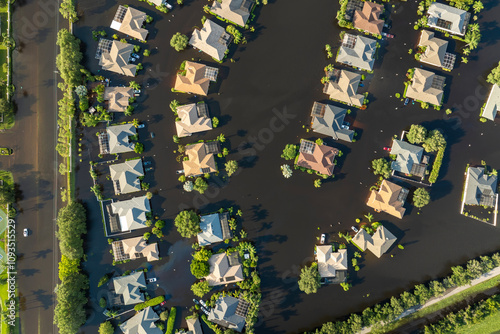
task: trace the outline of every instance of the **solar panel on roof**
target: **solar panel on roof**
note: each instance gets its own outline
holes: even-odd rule
[[[228,222],[228,213],[226,212],[219,214],[219,218],[220,220],[223,237],[223,239],[228,239],[232,237]]]
[[[239,301],[235,314],[242,317],[246,317],[250,305],[249,302],[246,301],[242,299],[239,299]]]
[[[108,39],[105,39],[101,38],[98,45],[95,58],[100,60],[102,53],[106,52],[109,53],[111,49],[112,45],[112,41]]]
[[[437,18],[436,26],[442,28],[450,30],[449,29],[451,28],[452,22]]]
[[[213,141],[211,142],[205,143],[205,146],[206,154],[218,154],[220,150],[219,146],[219,142],[217,141]]]
[[[217,68],[209,67],[207,66],[205,70],[205,78],[207,78],[211,81],[216,81],[217,76],[218,74],[218,70]]]
[[[114,182],[113,180],[115,192],[116,194],[120,194],[121,192],[121,188],[119,183],[116,179]]]
[[[208,173],[212,170],[208,167],[205,167],[200,169],[202,173],[206,174],[204,173]]]
[[[127,9],[126,7],[120,5],[118,8],[113,20],[121,23],[122,22],[125,15],[126,15]]]
[[[311,154],[313,154],[315,146],[315,143],[307,140],[302,140],[301,143],[299,151],[302,153]]]
[[[320,103],[315,102],[313,106],[312,112],[311,115],[317,117],[324,117],[325,109],[325,105]]]
[[[209,117],[208,112],[208,106],[204,103],[200,103],[196,105],[197,111],[198,118],[199,117]]]
[[[247,12],[247,13],[251,11],[250,10],[253,5],[253,1],[248,0],[244,0],[241,5],[240,8],[241,9]]]
[[[357,36],[356,36],[349,34],[346,33],[344,36],[342,43],[342,46],[352,49],[355,47]]]
[[[442,89],[445,81],[445,78],[441,76],[435,75],[432,82],[431,87],[437,89]]]
[[[489,195],[482,194],[479,203],[479,205],[484,206],[493,207],[495,202],[494,197]]]
[[[100,133],[98,139],[100,149],[100,153],[103,154],[108,154],[110,150],[109,145],[109,138],[107,134],[108,133]]]
[[[410,172],[413,176],[414,175],[422,177],[425,173],[426,168],[425,165],[421,164],[413,164]]]
[[[443,68],[451,70],[452,69],[453,69],[456,58],[456,54],[446,53],[445,54],[443,62]]]

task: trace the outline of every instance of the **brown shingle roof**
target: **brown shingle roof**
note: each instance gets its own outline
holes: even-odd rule
[[[406,209],[403,207],[404,203],[408,190],[396,184],[386,180],[383,180],[381,185],[379,191],[372,190],[369,198],[367,204],[368,206],[373,208],[378,212],[382,211],[401,219],[404,214]]]
[[[310,142],[314,144],[314,148],[312,154],[304,152],[299,152],[299,157],[297,161],[298,166],[314,170],[322,174],[332,176],[334,168],[335,165],[334,160],[339,151],[335,148],[329,146],[323,145],[319,145],[313,142]]]
[[[383,5],[377,4],[372,2],[366,1],[364,4],[362,11],[358,10],[355,11],[354,16],[353,23],[355,28],[374,34],[380,35],[383,29],[384,21],[379,18],[383,11]]]
[[[129,98],[133,96],[133,89],[128,87],[106,87],[104,93],[104,100],[108,100],[108,106],[107,110],[110,112],[124,112],[129,104]]]
[[[198,143],[185,146],[186,151],[185,152],[189,159],[189,160],[183,162],[184,173],[186,177],[191,176],[195,176],[203,174],[207,172],[209,173],[217,171],[216,166],[214,154],[212,153],[207,154],[206,147],[206,143]],[[206,169],[206,171],[203,170]]]
[[[198,94],[205,96],[207,95],[210,83],[210,78],[205,77],[206,65],[201,64],[188,61],[186,61],[185,66],[186,75],[177,74],[176,83],[175,81],[174,89],[180,91],[189,93]]]

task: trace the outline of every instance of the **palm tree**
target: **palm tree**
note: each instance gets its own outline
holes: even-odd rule
[[[130,81],[129,83],[129,87],[130,87],[137,90],[140,89],[140,84],[139,84],[135,81]]]
[[[135,128],[138,128],[139,124],[139,120],[137,119],[133,119],[131,123]]]
[[[368,219],[369,222],[371,223],[371,222],[374,217],[371,213],[369,213],[363,217],[366,217],[364,218]]]
[[[217,138],[218,141],[222,143],[223,143],[227,140],[226,139],[224,134],[220,134]]]

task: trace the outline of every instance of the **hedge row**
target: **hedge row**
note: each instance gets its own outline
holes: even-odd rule
[[[429,178],[429,182],[434,184],[437,180],[444,156],[444,151],[445,153],[446,146],[439,149],[434,163],[433,164],[431,172]]]
[[[134,310],[138,312],[150,306],[155,306],[161,303],[165,300],[165,297],[163,296],[159,296],[139,304],[137,304],[134,306]]]
[[[167,328],[165,334],[173,334],[176,317],[176,313],[177,309],[176,307],[172,307],[170,311],[169,316],[167,322]]]

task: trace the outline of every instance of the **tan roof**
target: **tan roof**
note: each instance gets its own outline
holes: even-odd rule
[[[318,270],[321,277],[336,277],[336,271],[343,270],[347,270],[348,263],[347,254],[347,249],[339,249],[338,252],[332,252],[332,245],[321,245],[316,247],[316,257],[318,265]]]
[[[213,58],[219,61],[223,60],[232,36],[226,32],[224,28],[215,23],[209,19],[207,19],[204,24],[202,29],[194,29],[193,33],[189,41],[189,44],[198,49],[204,52]]]
[[[133,50],[133,45],[131,44],[123,43],[119,41],[112,41],[111,48],[110,52],[102,52],[99,63],[102,67],[102,69],[129,76],[135,76],[136,72],[136,65],[133,64],[129,64],[129,59]]]
[[[137,39],[145,41],[149,30],[142,28],[147,16],[144,12],[138,10],[131,7],[125,7],[120,5],[117,10],[117,14],[110,27],[125,34]]]
[[[112,246],[113,250],[114,256],[115,261],[122,261],[128,259],[132,260],[137,259],[143,257],[147,258],[147,261],[154,261],[159,259],[158,245],[157,243],[149,244],[148,245],[141,235],[140,237],[131,238],[113,242]]]
[[[202,64],[186,61],[185,66],[186,75],[184,76],[177,73],[176,81],[173,89],[183,92],[197,94],[207,96],[210,83],[210,79],[205,76],[205,73],[207,66]]]
[[[426,47],[426,49],[424,53],[420,55],[420,61],[433,65],[440,67],[444,67],[444,61],[446,52],[448,45],[448,41],[440,39],[434,36],[434,32],[423,30],[421,34],[420,40],[418,45]]]
[[[412,98],[416,100],[428,103],[435,105],[440,106],[442,101],[443,93],[442,85],[436,84],[434,83],[439,83],[441,81],[444,83],[445,78],[437,75],[432,72],[422,69],[416,68],[413,76],[411,85],[408,86],[406,93],[406,97]]]
[[[129,98],[133,96],[133,89],[128,87],[105,87],[104,96],[104,100],[108,100],[108,106],[107,110],[110,112],[124,112],[129,104]]]
[[[344,70],[340,70],[338,80],[332,80],[326,83],[325,86],[324,92],[329,95],[331,99],[338,100],[345,103],[349,105],[354,105],[360,107],[363,105],[364,100],[364,96],[361,94],[357,94],[358,85],[361,79],[361,75],[351,72]]]
[[[176,129],[178,137],[183,137],[190,136],[194,133],[210,130],[212,129],[212,122],[211,118],[203,116],[201,118],[198,113],[198,104],[193,103],[193,104],[184,105],[177,107],[177,114],[181,121],[176,121]]]
[[[367,249],[371,251],[375,256],[379,257],[389,250],[392,245],[397,239],[392,233],[387,230],[384,226],[380,225],[375,232],[373,236],[367,233],[365,229],[362,228],[355,236],[352,241],[363,251]]]
[[[214,254],[209,260],[210,268],[210,274],[206,278],[210,286],[214,286],[227,284],[236,282],[244,280],[242,266],[238,259],[238,253],[232,253],[229,257],[226,253]]]
[[[383,5],[374,3],[365,0],[362,11],[357,9],[354,14],[353,24],[355,28],[374,34],[380,35],[383,29],[384,21],[379,18],[383,11]]]
[[[313,142],[307,141],[314,144],[312,154],[308,152],[300,152],[297,162],[298,166],[314,170],[322,174],[332,176],[335,165],[334,160],[339,151],[335,148],[325,145],[319,145]],[[301,142],[306,140],[302,139]]]
[[[217,172],[215,158],[213,153],[207,153],[206,144],[204,143],[198,143],[185,146],[186,151],[185,152],[189,159],[189,160],[183,162],[184,173],[186,177],[191,176],[195,176],[207,173]]]
[[[374,208],[378,212],[385,212],[391,215],[401,219],[404,214],[406,209],[403,207],[406,197],[408,190],[396,184],[386,180],[383,180],[380,187],[379,191],[372,190],[369,198],[367,204],[368,206]]]
[[[203,331],[198,316],[196,316],[185,320],[187,324],[189,331],[185,334],[203,334]]]

